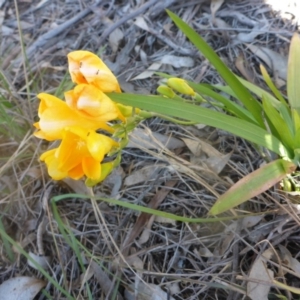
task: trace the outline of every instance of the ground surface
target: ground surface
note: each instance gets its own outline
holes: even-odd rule
[[[44,165],[39,163],[38,156],[50,146],[33,137],[31,124],[37,117],[37,92],[59,93],[71,87],[66,72],[66,54],[72,50],[83,49],[98,53],[117,76],[124,92],[145,94],[154,93],[159,81],[152,71],[157,70],[198,82],[223,83],[207,62],[175,27],[165,12],[166,7],[177,14],[199,32],[234,72],[264,88],[259,69],[260,62],[265,65],[278,87],[285,93],[286,66],[289,42],[293,33],[298,30],[299,6],[296,1],[284,1],[285,7],[279,7],[277,1],[224,1],[157,1],[61,1],[57,0],[31,1],[0,1],[0,68],[1,120],[0,150],[1,234],[5,232],[17,243],[12,247],[3,234],[0,243],[0,284],[20,276],[29,276],[29,287],[36,287],[37,295],[22,299],[157,299],[277,299],[299,299],[296,294],[270,285],[270,276],[287,285],[300,288],[299,245],[299,219],[292,204],[298,199],[281,195],[275,188],[243,205],[235,212],[262,213],[257,216],[233,221],[195,224],[171,221],[165,218],[150,218],[119,206],[72,197],[58,202],[55,208],[49,204],[51,197],[68,193],[88,194],[83,182],[50,182]],[[134,142],[124,150],[122,164],[103,184],[94,189],[95,195],[153,207],[159,204],[159,210],[187,217],[206,217],[209,209],[219,196],[236,181],[259,167],[264,161],[251,145],[222,131],[203,126],[179,127],[156,117],[142,124]],[[20,247],[45,266],[48,277],[41,273],[21,251]],[[140,132],[146,133],[151,142],[140,144],[146,135]],[[24,291],[24,286],[19,282],[16,287]],[[282,13],[272,10],[271,4]],[[261,259],[263,252],[268,260]],[[44,286],[44,293],[37,292]],[[247,282],[258,283],[251,286]]]

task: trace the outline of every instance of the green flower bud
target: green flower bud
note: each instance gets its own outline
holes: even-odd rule
[[[182,94],[193,96],[195,95],[195,93],[193,89],[189,86],[185,80],[178,78],[171,78],[167,80],[167,85],[176,91]]]
[[[157,88],[157,92],[160,94],[169,98],[173,98],[175,95],[174,91],[169,87],[165,85],[161,85]]]

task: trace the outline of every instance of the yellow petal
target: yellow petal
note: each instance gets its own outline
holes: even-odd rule
[[[99,180],[101,176],[101,167],[100,163],[91,157],[87,157],[82,160],[82,167],[85,175],[89,178],[93,180]]]
[[[65,93],[65,97],[67,105],[80,112],[83,116],[93,118],[99,121],[105,122],[113,120],[117,118],[119,114],[119,111],[115,103],[99,89],[92,85],[83,84],[79,84],[72,90]]]
[[[38,95],[41,100],[39,111],[40,122],[33,124],[37,128],[41,130],[37,132],[36,131],[35,136],[46,139],[50,141],[57,139],[61,139],[64,128],[69,127],[76,126],[80,126],[85,128],[94,130],[101,129],[107,130],[109,132],[114,132],[114,130],[103,121],[90,117],[84,115],[68,106],[65,102],[51,95],[43,93]]]
[[[105,154],[106,154],[111,151],[112,147],[118,147],[119,144],[109,137],[99,134],[96,133],[91,131],[88,136],[86,140],[87,144],[87,147],[89,152],[94,159],[100,162],[103,160]]]
[[[48,151],[47,151],[40,156],[40,160],[45,162],[47,166],[48,170],[48,173],[51,178],[55,180],[60,180],[66,177],[67,177],[67,173],[62,171],[59,169],[58,168],[58,162],[55,154],[56,154],[57,149],[53,149]]]
[[[80,178],[84,176],[84,172],[82,166],[82,164],[79,164],[68,172],[68,176],[73,179],[75,180],[79,180]]]
[[[88,51],[76,51],[68,53],[69,73],[70,71],[72,81],[78,84],[85,83],[90,83],[94,85],[104,92],[121,92],[120,87],[116,78],[107,66],[103,62],[98,56]]]

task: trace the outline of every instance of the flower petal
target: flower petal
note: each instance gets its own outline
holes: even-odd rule
[[[69,70],[71,77],[72,81],[78,84],[83,83],[89,83],[93,84],[98,87],[101,91],[106,92],[121,92],[120,87],[116,78],[107,66],[103,62],[98,56],[88,51],[76,51],[68,53]]]
[[[52,149],[48,151],[47,151],[40,156],[40,160],[45,162],[47,166],[48,170],[48,173],[51,178],[55,180],[60,180],[66,177],[67,177],[68,174],[65,172],[61,171],[58,167],[58,161],[55,155],[57,150],[58,149]]]
[[[67,105],[81,113],[84,117],[93,118],[96,120],[104,122],[113,120],[117,118],[120,113],[118,108],[116,104],[107,96],[99,89],[92,85],[83,84],[79,84],[72,90],[65,93],[65,97]]]
[[[43,93],[38,95],[41,100],[39,111],[40,122],[34,124],[34,126],[40,130],[35,133],[35,136],[46,139],[50,141],[57,139],[61,139],[62,135],[63,129],[67,127],[78,126],[89,129],[95,130],[99,129],[103,129],[109,132],[114,132],[114,129],[109,126],[103,121],[90,117],[84,115],[68,106],[65,102],[51,95]]]
[[[101,166],[99,162],[93,158],[91,157],[87,157],[82,159],[82,167],[85,175],[92,180],[99,180],[101,177]]]

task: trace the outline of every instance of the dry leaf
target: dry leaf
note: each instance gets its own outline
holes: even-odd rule
[[[262,60],[272,69],[274,73],[278,74],[279,77],[285,80],[286,80],[287,76],[287,64],[288,60],[287,57],[285,57],[274,51],[268,48],[256,46],[256,45],[247,44],[248,48],[257,56]]]
[[[215,17],[216,12],[218,11],[222,4],[223,4],[224,0],[211,0],[211,4],[210,6],[212,18],[213,20]]]
[[[132,172],[129,176],[127,176],[124,182],[124,186],[130,186],[144,182],[142,183],[144,183],[155,178],[156,178],[158,171],[164,166],[158,165],[150,165],[152,166],[147,166]]]
[[[254,226],[260,222],[264,217],[263,215],[259,216],[246,216],[246,217],[242,219],[242,226],[243,230],[245,228],[249,228]]]
[[[135,284],[130,284],[129,289],[125,290],[125,299],[130,300],[137,300],[135,299],[142,300],[167,300],[165,299],[175,300],[172,296],[168,296],[168,294],[160,288],[160,286],[153,284],[143,283],[145,282],[140,281],[136,288]]]
[[[149,129],[145,129],[137,128],[133,130],[133,131],[130,135],[129,142],[127,146],[125,147],[134,148],[138,148],[155,149],[160,150],[165,148],[170,149],[174,149],[179,148],[184,146],[184,143],[180,140],[176,138],[163,135],[159,133],[153,132]]]
[[[149,28],[144,18],[140,16],[138,17],[137,17],[134,23],[136,25],[140,28],[146,31],[149,31]]]
[[[109,295],[108,294],[111,290],[112,282],[106,272],[104,272],[100,264],[99,266],[95,261],[91,260],[90,263],[90,268],[92,273],[93,271],[94,276],[98,282],[105,295]],[[123,298],[118,292],[116,300],[117,299],[123,299]]]
[[[0,293],[2,299],[9,300],[33,300],[35,297],[46,284],[46,282],[42,280],[32,277],[20,276],[22,277],[17,277],[9,279],[3,282],[0,286]]]
[[[109,36],[109,43],[112,49],[113,53],[116,53],[118,49],[119,45],[121,41],[124,37],[124,35],[121,29],[120,28],[116,28]]]
[[[155,72],[156,71],[160,69],[158,68],[160,68],[162,64],[160,63],[154,62],[156,63],[151,64],[145,71],[133,78],[131,80],[145,79],[151,77]]]
[[[178,56],[170,55],[166,55],[162,57],[161,62],[163,64],[167,64],[171,65],[175,68],[185,67],[190,68],[194,66],[194,60],[190,57]]]
[[[201,140],[196,140],[184,138],[182,138],[182,139],[186,145],[193,154],[196,157],[191,157],[191,162],[195,163],[196,164],[204,164],[211,170],[217,174],[221,172],[228,162],[230,158],[231,154],[231,153],[224,155],[222,154],[212,146],[209,144]]]
[[[245,67],[245,62],[244,57],[241,53],[236,59],[235,64],[236,67],[245,79],[250,82],[254,83],[255,74],[249,70],[249,69]]]
[[[268,23],[263,25],[259,23],[254,27],[253,27],[251,31],[247,33],[242,32],[238,33],[234,42],[234,44],[237,44],[241,42],[244,43],[252,43],[258,35],[262,34],[264,31],[268,29],[269,25]]]
[[[256,259],[252,266],[249,276],[249,281],[247,285],[247,295],[253,300],[269,300],[268,296],[272,283],[274,277],[274,273],[272,270],[268,269],[264,258],[269,259],[273,256],[273,250],[267,249],[263,254]]]
[[[44,269],[46,270],[49,267],[50,263],[50,257],[48,256],[41,255],[37,255],[31,252],[29,252],[29,256],[38,264]],[[28,265],[36,270],[37,270],[37,267],[30,261],[32,260],[28,260]]]

